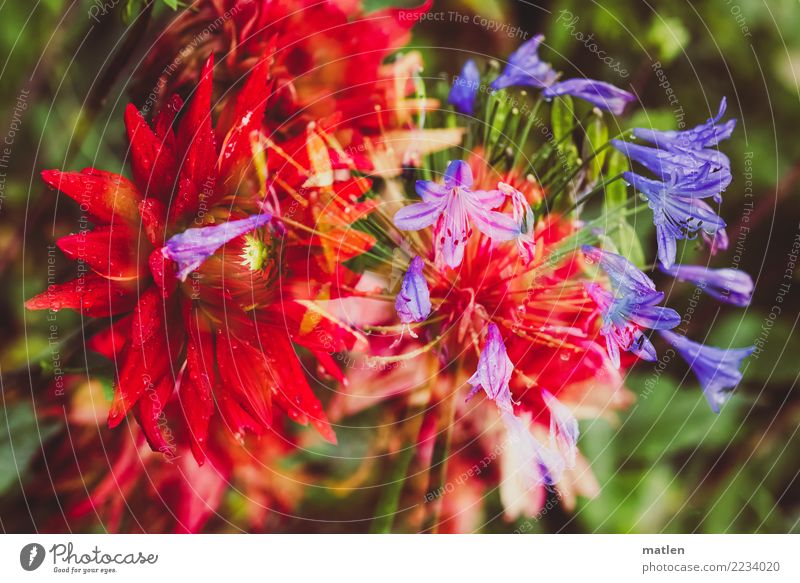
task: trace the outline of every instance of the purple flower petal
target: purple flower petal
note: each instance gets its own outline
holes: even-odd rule
[[[546,99],[551,99],[557,96],[568,95],[582,99],[600,108],[618,115],[622,114],[627,104],[635,99],[634,95],[605,82],[588,79],[582,79],[576,78],[557,83],[544,90],[542,94]]]
[[[654,282],[645,274],[623,256],[605,251],[585,244],[581,251],[592,261],[598,263],[608,276],[615,290],[632,291],[637,291],[643,288],[650,290],[656,290]]]
[[[445,206],[444,200],[440,201],[415,203],[401,209],[394,215],[393,222],[400,230],[419,230],[427,227],[433,224],[442,213]]]
[[[660,333],[664,339],[672,345],[690,366],[700,382],[705,396],[713,412],[718,414],[721,408],[730,397],[733,390],[742,379],[742,374],[739,369],[743,360],[754,352],[755,347],[751,347],[739,349],[724,349],[707,346],[691,341],[687,338],[672,332],[665,331]]]
[[[655,362],[657,359],[657,353],[649,338],[639,331],[629,351],[640,359],[650,362]]]
[[[702,235],[704,241],[709,248],[709,251],[712,256],[717,254],[718,252],[727,250],[729,246],[729,238],[725,228],[721,228],[714,233],[709,235],[708,233],[703,232]]]
[[[557,75],[551,65],[541,60],[538,55],[538,49],[544,38],[541,34],[524,43],[513,53],[509,57],[509,61],[500,76],[491,83],[492,90],[499,90],[511,86],[527,86],[540,88],[549,86],[556,81]]]
[[[434,230],[435,244],[434,242],[437,258],[443,259],[446,264],[454,269],[460,265],[462,261],[466,244],[471,234],[469,222],[469,216],[463,199],[457,192],[449,196],[447,205]]]
[[[656,224],[657,253],[660,264],[667,268],[673,265],[676,259],[677,251],[677,243],[678,237],[668,225],[664,224]]]
[[[702,266],[686,265],[676,265],[669,268],[662,268],[663,271],[683,281],[687,281],[697,285],[710,295],[724,302],[741,307],[749,306],[751,300],[754,286],[752,279],[747,273],[739,270],[726,268],[720,269],[710,269]]]
[[[395,306],[400,321],[404,324],[409,324],[413,322],[421,322],[427,318],[431,310],[430,296],[427,282],[423,274],[424,262],[421,257],[415,256],[412,260],[402,282],[400,291],[396,297]]]
[[[512,409],[512,404],[509,383],[514,367],[507,354],[505,346],[498,328],[495,323],[489,323],[484,347],[480,355],[477,369],[473,376],[467,381],[473,388],[473,392],[479,388],[483,388],[489,398],[497,403],[498,407]]]
[[[432,203],[441,199],[448,194],[448,189],[443,186],[432,181],[422,180],[417,180],[415,187],[416,193],[421,197],[424,202]]]
[[[273,216],[266,212],[261,214],[220,224],[198,228],[191,228],[170,238],[162,249],[162,254],[167,258],[176,262],[178,266],[177,276],[182,281],[227,242],[266,224]]]
[[[472,116],[474,112],[475,99],[480,85],[480,74],[474,61],[470,59],[465,64],[459,76],[454,79],[453,84],[448,97],[448,103],[453,104],[457,111]]]
[[[631,321],[641,327],[656,330],[671,329],[677,327],[681,322],[681,318],[677,311],[673,309],[665,307],[664,306],[637,306],[635,310],[631,312],[630,317]],[[659,292],[661,298],[664,294]]]
[[[574,467],[576,459],[577,449],[577,442],[579,435],[579,430],[578,423],[572,412],[547,390],[542,390],[542,396],[550,414],[550,438],[554,442],[564,458],[567,467]]]
[[[504,193],[499,190],[478,190],[474,191],[471,191],[471,197],[480,207],[490,209],[495,209],[503,203],[506,197]]]
[[[473,183],[473,175],[470,167],[468,163],[462,160],[456,160],[449,163],[444,176],[444,185],[446,189],[451,190],[459,187],[469,189]]]
[[[507,241],[512,240],[520,235],[520,231],[519,227],[512,217],[503,214],[495,211],[486,210],[475,204],[468,205],[468,213],[477,228],[484,234],[494,240],[499,241]]]
[[[651,143],[658,148],[667,149],[676,147],[700,150],[717,146],[719,142],[730,137],[736,125],[736,120],[732,119],[719,126],[717,125],[725,113],[726,107],[726,100],[723,96],[718,113],[715,117],[708,119],[705,123],[688,130],[676,131],[661,131],[652,129],[640,128],[634,129],[634,136]]]
[[[535,256],[535,248],[536,244],[534,235],[535,219],[533,211],[524,195],[518,190],[512,186],[506,183],[500,182],[498,186],[499,191],[512,200],[513,218],[519,228],[519,234],[516,238],[516,243],[522,256],[526,258],[526,261],[532,261]]]

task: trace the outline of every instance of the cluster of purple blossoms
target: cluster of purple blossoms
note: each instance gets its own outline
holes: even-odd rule
[[[455,269],[462,264],[465,248],[472,235],[472,225],[493,242],[514,241],[523,257],[531,259],[535,245],[533,235],[534,215],[524,195],[508,184],[500,182],[495,190],[472,190],[473,176],[469,165],[463,161],[453,161],[448,164],[442,184],[424,180],[416,181],[416,191],[423,201],[403,207],[394,216],[393,222],[400,230],[420,230],[433,225],[435,267]],[[520,459],[519,467],[523,468],[523,478],[528,487],[539,485],[551,486],[560,480],[564,470],[575,466],[578,434],[578,424],[569,409],[544,389],[542,395],[551,417],[549,444],[543,444],[532,434],[528,423],[516,413],[509,384],[514,368],[497,325],[489,322],[484,330],[485,340],[475,373],[467,382],[472,386],[467,401],[483,388],[488,399],[494,402]],[[426,321],[432,309],[430,291],[424,275],[425,263],[421,257],[414,256],[405,274],[394,303],[400,323],[415,337],[411,324]],[[511,202],[512,216],[495,210],[507,200]]]
[[[649,143],[650,147],[613,140],[613,145],[654,174],[654,178],[627,171],[623,176],[650,204],[658,234],[658,254],[663,270],[681,280],[693,282],[716,298],[738,306],[748,305],[753,286],[749,276],[736,270],[675,265],[676,242],[703,231],[717,249],[726,247],[725,224],[706,201],[721,202],[721,193],[731,184],[730,160],[714,147],[732,134],[736,120],[719,123],[725,111],[725,99],[717,116],[687,131],[634,130],[634,136]],[[605,339],[609,359],[618,369],[623,350],[649,362],[657,360],[657,352],[646,332],[656,330],[689,364],[699,380],[713,412],[718,412],[742,377],[739,367],[752,348],[728,350],[704,346],[671,331],[680,325],[681,318],[677,311],[661,305],[665,295],[646,274],[620,255],[585,245],[582,253],[605,272],[609,285],[587,284],[585,289],[596,305],[602,322],[598,331]],[[473,174],[466,161],[450,161],[442,183],[422,180],[416,182],[416,191],[423,201],[402,208],[394,215],[394,225],[404,231],[433,228],[433,269],[457,269],[462,263],[473,226],[493,242],[515,241],[524,257],[534,256],[533,213],[526,199],[510,185],[500,182],[495,190],[473,190]],[[555,485],[565,470],[574,466],[579,429],[573,414],[544,388],[541,396],[550,415],[550,440],[543,444],[533,434],[511,393],[510,382],[515,370],[497,324],[489,322],[483,332],[484,341],[475,373],[469,378],[469,399],[481,390],[496,406],[510,438],[516,442],[515,450],[526,458],[520,463],[530,484]],[[635,95],[604,82],[578,78],[561,81],[551,65],[537,56],[543,37],[539,34],[512,53],[504,70],[489,85],[494,92],[514,86],[539,88],[546,101],[565,94],[619,116]],[[394,304],[403,330],[426,320],[433,309],[422,257],[413,257]],[[468,60],[452,87],[447,100],[458,112],[473,116],[482,76],[474,61]],[[497,211],[510,199],[514,216]]]
[[[509,56],[508,63],[502,72],[490,85],[491,89],[496,91],[514,86],[530,87],[543,89],[542,96],[549,100],[562,95],[568,95],[584,100],[601,109],[620,116],[627,104],[635,99],[634,95],[605,82],[583,78],[575,78],[558,82],[559,75],[550,64],[540,59],[538,49],[544,39],[543,35],[538,35],[523,44]],[[460,112],[469,115],[473,115],[480,76],[474,61],[468,60],[452,88],[448,100]]]
[[[598,263],[608,277],[611,287],[611,292],[597,284],[587,284],[587,291],[597,305],[603,322],[600,332],[606,339],[608,353],[616,367],[620,365],[620,350],[629,351],[645,361],[656,361],[657,354],[650,339],[643,333],[643,329],[658,330],[663,338],[672,345],[690,366],[700,382],[704,393],[713,411],[717,414],[743,376],[739,369],[743,360],[753,352],[753,347],[738,349],[725,349],[702,345],[671,331],[681,323],[681,318],[675,310],[657,305],[664,299],[664,293],[657,291],[654,282],[625,258],[619,255],[584,245],[583,252],[591,260]],[[748,306],[753,288],[752,280],[746,273],[732,269],[710,269],[699,266],[674,266],[663,270],[679,279],[693,283],[717,299],[739,306]]]
[[[653,212],[653,220],[656,227],[659,260],[663,267],[669,269],[676,261],[677,241],[694,238],[700,231],[711,240],[714,249],[724,249],[726,245],[725,222],[705,200],[710,199],[717,203],[721,203],[721,194],[731,182],[730,162],[726,155],[715,148],[721,140],[729,138],[736,124],[735,118],[719,124],[726,108],[726,101],[723,97],[717,115],[697,127],[682,131],[662,131],[638,128],[632,132],[635,137],[648,142],[653,146],[644,146],[617,140],[611,142],[616,148],[657,176],[657,180],[627,171],[623,176],[647,201]]]
[[[668,330],[680,325],[681,317],[674,309],[658,306],[664,300],[664,293],[657,291],[654,282],[624,257],[592,247],[585,246],[582,251],[590,259],[598,263],[608,276],[611,286],[611,292],[596,283],[587,285],[587,291],[599,308],[603,322],[600,332],[606,339],[607,350],[615,366],[620,367],[620,350],[629,351],[644,360],[653,361],[657,360],[657,353],[650,340],[643,333],[641,329]]]

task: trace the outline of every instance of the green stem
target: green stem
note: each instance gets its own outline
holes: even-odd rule
[[[605,191],[608,185],[622,178],[623,174],[621,173],[603,181],[589,192],[575,202],[565,213],[571,213],[580,205],[586,202],[597,193]]]
[[[567,179],[561,182],[557,189],[554,193],[552,199],[555,199],[578,174],[583,169],[597,157],[601,153],[610,147],[611,147],[613,140],[623,139],[630,134],[632,136],[632,130],[626,130],[607,141],[595,151],[592,155],[581,161],[581,162]]]
[[[455,401],[458,390],[453,390],[440,404],[442,415],[441,419],[444,424],[436,439],[432,456],[429,474],[428,492],[439,493],[429,504],[431,509],[427,516],[423,529],[424,532],[437,533],[439,526],[439,519],[442,507],[442,496],[445,491],[446,470],[449,457],[453,431],[455,411]]]
[[[537,118],[539,108],[543,102],[543,98],[539,97],[533,107],[531,113],[518,142],[518,147],[510,168],[516,167],[523,152],[531,129]]]
[[[370,532],[374,534],[384,534],[391,533],[398,510],[400,499],[408,474],[408,468],[417,450],[417,444],[419,433],[424,417],[427,401],[422,404],[408,407],[406,415],[408,420],[405,424],[406,436],[402,448],[393,463],[388,477],[389,481],[382,490],[377,504],[374,517],[370,526]]]

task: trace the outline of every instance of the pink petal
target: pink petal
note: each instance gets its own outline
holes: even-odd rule
[[[477,228],[484,234],[494,240],[499,241],[506,241],[511,240],[520,235],[520,230],[518,225],[511,217],[498,212],[484,209],[475,205],[470,205],[467,210],[471,219]]]
[[[418,180],[416,183],[416,193],[422,198],[424,202],[432,203],[441,199],[447,195],[448,191],[445,187],[432,181],[422,180]]]
[[[468,214],[460,197],[452,196],[435,229],[435,245],[437,257],[441,257],[447,265],[454,269],[462,263],[466,243],[471,233],[468,218]]]
[[[490,190],[488,191],[482,190],[471,191],[469,196],[473,199],[474,203],[484,208],[490,209],[494,209],[501,205],[504,202],[506,195],[499,190]]]
[[[395,215],[393,220],[395,225],[402,230],[420,230],[433,224],[441,214],[443,209],[443,202],[438,201],[436,202],[423,202],[410,205],[399,210]]]

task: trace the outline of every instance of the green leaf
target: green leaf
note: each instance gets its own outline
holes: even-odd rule
[[[684,50],[690,39],[690,35],[686,28],[680,19],[673,17],[664,18],[660,15],[654,18],[646,37],[647,42],[654,48],[658,58],[664,62],[664,66],[670,63]]]
[[[636,230],[623,218],[620,218],[615,229],[609,236],[617,248],[619,253],[625,257],[635,265],[640,268],[645,265],[645,255]]]
[[[607,216],[611,217],[606,226],[606,232],[609,240],[619,253],[629,259],[637,268],[645,265],[645,254],[638,235],[634,227],[630,225],[622,215],[612,213],[627,204],[628,196],[628,185],[621,179],[612,182],[606,187],[604,201],[604,210]],[[613,150],[608,157],[608,163],[607,176],[614,177],[629,169],[629,163],[626,157],[617,150]]]
[[[598,115],[593,115],[586,130],[586,139],[584,146],[583,158],[588,159],[593,156],[588,168],[588,178],[590,182],[594,182],[600,175],[608,152],[607,148],[602,148],[608,141],[608,129],[603,119],[602,113],[598,111]]]
[[[555,142],[559,142],[570,134],[576,123],[576,119],[573,102],[571,96],[559,96],[554,99],[551,110],[551,121],[554,139]]]
[[[628,188],[626,183],[621,180],[617,180],[607,186],[604,200],[606,212],[613,210],[626,204],[628,195]],[[608,155],[608,162],[606,174],[610,177],[616,176],[630,169],[628,160],[622,153],[615,149]]]
[[[164,4],[173,10],[177,10],[178,8],[178,0],[163,0]]]
[[[39,451],[46,440],[58,431],[59,425],[55,423],[40,423],[36,417],[33,409],[29,403],[16,403],[6,407],[0,415],[0,495],[17,483],[24,480],[27,467]]]
[[[513,108],[511,104],[515,101],[506,90],[500,90],[492,95],[489,101],[491,115],[488,121],[489,125],[489,134],[487,139],[486,146],[490,148],[500,140],[505,129],[511,112]]]

